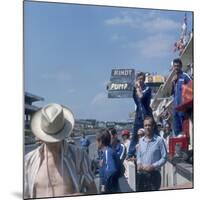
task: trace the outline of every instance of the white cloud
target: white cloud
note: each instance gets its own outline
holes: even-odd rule
[[[160,14],[156,14],[156,11],[152,11],[147,13],[132,12],[134,13],[129,12],[125,12],[121,13],[121,16],[105,20],[105,24],[109,26],[118,26],[125,25],[132,28],[136,28],[145,31],[155,33],[161,32],[172,31],[175,29],[181,28],[180,27],[181,25],[172,19],[168,18],[161,17]]]
[[[142,25],[144,29],[149,32],[158,32],[169,31],[180,28],[180,24],[174,21],[174,20],[162,18],[159,17],[152,20],[146,21]]]
[[[108,25],[131,25],[132,21],[132,18],[128,16],[120,16],[122,17],[117,17],[105,20],[105,24]]]
[[[139,52],[142,56],[149,57],[160,57],[169,55],[172,52],[173,48],[173,44],[175,40],[175,38],[169,35],[163,34],[159,34],[157,35],[149,36],[144,39],[133,44],[132,45],[133,48]]]

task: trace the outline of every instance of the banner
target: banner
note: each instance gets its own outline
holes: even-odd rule
[[[108,91],[108,98],[132,98],[133,88],[135,77],[135,70],[133,69],[112,69],[110,80],[110,82],[107,87]]]

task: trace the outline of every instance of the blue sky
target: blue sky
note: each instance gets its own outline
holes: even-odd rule
[[[53,102],[59,103],[71,108],[76,118],[82,118],[102,120],[127,120],[129,112],[134,111],[134,103],[132,99],[107,99],[106,84],[109,80],[112,68],[133,68],[137,71],[154,72],[164,75],[169,74],[170,62],[177,54],[173,52],[173,43],[178,40],[185,12],[143,9],[92,6],[69,4],[64,4],[33,2],[25,1],[24,8],[24,81],[25,91],[44,97],[45,101],[35,104],[41,106]],[[188,28],[191,32],[192,20],[192,13],[187,11]]]

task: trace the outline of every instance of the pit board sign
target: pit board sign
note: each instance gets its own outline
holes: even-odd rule
[[[134,82],[135,78],[135,70],[133,69],[112,69],[111,74],[110,81],[107,87],[108,91],[108,98],[132,98]]]

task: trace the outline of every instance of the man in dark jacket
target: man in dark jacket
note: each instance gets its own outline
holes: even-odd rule
[[[139,72],[136,77],[136,82],[133,91],[133,98],[136,105],[136,112],[134,124],[133,133],[128,153],[127,159],[135,158],[136,156],[136,149],[135,147],[138,141],[137,133],[140,128],[143,128],[143,122],[145,117],[148,116],[152,116],[152,110],[150,106],[151,96],[151,88],[144,83],[145,81],[145,75],[143,72]]]

